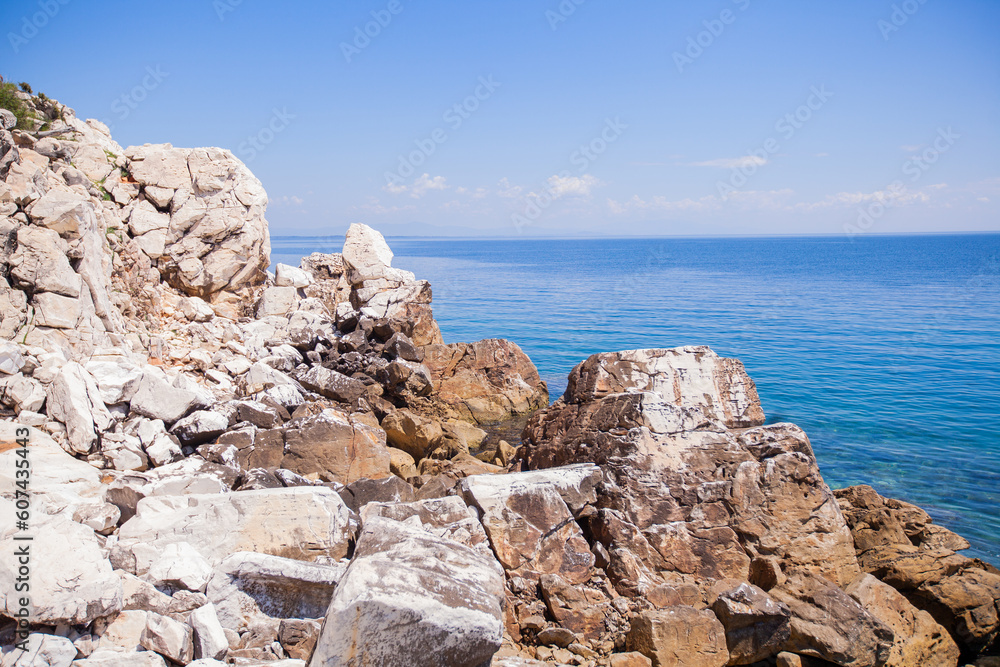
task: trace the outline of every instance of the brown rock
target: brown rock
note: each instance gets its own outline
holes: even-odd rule
[[[379,479],[390,475],[389,465],[390,457],[385,443],[383,431],[355,418],[327,408],[318,415],[294,420],[287,424],[285,432],[286,451],[281,467],[302,475],[317,473],[321,479],[349,484],[361,478]]]
[[[405,409],[400,409],[386,416],[382,422],[382,427],[385,431],[388,444],[409,454],[418,461],[424,458],[436,447],[443,434],[440,423],[436,420],[427,418]]]
[[[542,575],[540,582],[543,597],[552,617],[563,627],[586,639],[598,639],[608,628],[610,619],[615,626],[614,616],[615,612],[611,604],[611,593],[603,587],[581,584],[572,584],[558,575]]]
[[[744,583],[736,588],[722,593],[711,607],[725,628],[727,645],[730,655],[730,664],[742,665],[762,660],[777,653],[779,648],[790,636],[790,610],[783,604],[775,601],[760,588]]]
[[[429,345],[424,348],[424,363],[430,371],[436,391],[433,399],[445,409],[456,414],[459,418],[479,423],[486,423],[504,420],[515,414],[524,414],[547,404],[548,392],[534,365],[515,343],[500,339],[489,339],[471,343],[462,343],[446,345]]]
[[[559,627],[551,627],[539,631],[536,637],[537,643],[541,645],[551,645],[565,648],[576,642],[576,636],[572,631]]]
[[[958,664],[959,649],[946,630],[934,620],[930,614],[916,608],[902,595],[890,586],[867,574],[861,574],[845,591],[873,616],[893,630],[895,637],[886,667],[907,667],[911,665],[934,665],[942,667],[954,667]]]
[[[652,667],[652,660],[641,653],[637,652],[629,652],[627,653],[619,653],[611,655],[608,662],[608,667]]]
[[[729,660],[724,627],[710,610],[698,610],[692,607],[679,606],[661,610],[643,612],[632,620],[626,643],[629,650],[639,652],[651,659],[653,667],[723,667]]]
[[[781,646],[782,650],[798,654],[817,657],[847,667],[880,667],[888,662],[894,640],[894,634],[891,628],[866,611],[851,597],[830,581],[804,570],[792,570],[784,583],[769,592],[772,598],[786,605],[791,612],[790,637]]]
[[[1000,575],[972,564],[958,573],[935,582],[924,583],[917,591],[907,594],[915,605],[928,611],[938,623],[945,627],[963,650],[973,654],[979,653],[991,644],[1000,632],[1000,619],[997,614],[1000,603]]]
[[[321,627],[319,622],[305,619],[283,619],[280,623],[278,637],[282,647],[290,658],[302,660],[309,662],[317,641]]]

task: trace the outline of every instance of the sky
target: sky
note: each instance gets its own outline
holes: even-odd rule
[[[70,0],[5,0],[0,7],[0,72],[107,124],[121,146],[148,143],[225,147],[246,163],[268,190],[271,235],[333,234],[358,221],[392,233],[521,236],[625,235],[869,234],[1000,230],[1000,4],[994,0],[712,0],[703,2],[576,0],[347,0],[271,3],[260,0],[173,0],[161,3]]]

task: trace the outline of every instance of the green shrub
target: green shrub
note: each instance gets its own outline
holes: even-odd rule
[[[0,84],[0,107],[11,111],[17,119],[16,129],[28,130],[33,128],[33,123],[34,115],[25,103],[17,95],[17,85],[5,82]]]
[[[31,86],[26,82],[21,82],[19,85],[20,89],[25,92],[29,94],[33,93]]]

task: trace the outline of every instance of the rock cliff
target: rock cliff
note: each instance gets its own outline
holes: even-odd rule
[[[791,424],[767,424],[754,384],[740,363],[702,347],[598,353],[573,369],[566,394],[552,404],[535,367],[515,343],[496,339],[445,345],[433,316],[431,285],[396,266],[383,236],[365,225],[351,225],[341,254],[311,254],[297,267],[270,264],[265,189],[238,159],[222,148],[120,147],[99,122],[79,120],[67,106],[21,93],[38,120],[33,130],[13,129],[12,114],[0,113],[0,541],[8,559],[31,537],[29,564],[0,566],[0,666],[214,665],[472,667],[552,664],[624,667],[643,665],[956,665],[996,650],[1000,571],[957,553],[969,545],[915,507],[860,486],[834,492],[824,483],[805,432]],[[520,443],[497,439],[526,418]]]

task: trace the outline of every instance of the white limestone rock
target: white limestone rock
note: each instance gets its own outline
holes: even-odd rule
[[[90,453],[97,441],[97,433],[107,430],[114,419],[106,408],[97,384],[93,377],[77,362],[68,362],[58,371],[47,389],[47,404],[49,416],[66,425],[69,444],[73,452],[83,454]]]
[[[165,660],[158,654],[151,651],[129,652],[121,652],[113,650],[103,649],[93,653],[85,659],[75,661],[72,667],[167,667]]]
[[[151,372],[145,372],[137,385],[130,402],[131,410],[135,413],[155,420],[159,419],[168,424],[173,424],[183,417],[195,407],[197,400],[197,396],[191,392],[173,387],[160,376]]]
[[[140,644],[150,651],[154,651],[175,662],[185,665],[191,661],[193,657],[194,647],[191,627],[172,618],[151,612],[147,616],[146,626],[140,638]]]
[[[282,287],[293,287],[299,289],[305,288],[315,282],[313,276],[308,272],[301,269],[284,264],[278,263],[275,269],[275,285]]]
[[[337,587],[311,661],[312,667],[329,667],[357,662],[385,667],[428,667],[446,664],[452,667],[478,667],[487,663],[500,646],[503,634],[504,572],[496,560],[462,544],[433,535],[422,528],[379,516],[370,519],[361,533],[351,566]]]
[[[120,567],[136,574],[144,574],[168,544],[186,541],[213,565],[236,551],[251,551],[310,561],[322,557],[338,559],[346,555],[352,531],[349,511],[337,493],[325,487],[298,487],[259,490],[217,495],[163,496],[147,497],[138,502],[136,515],[120,527],[117,542],[111,554]]]
[[[34,323],[40,327],[47,327],[55,329],[72,329],[76,327],[83,313],[82,304],[77,298],[68,297],[48,292],[42,292],[33,294],[32,301],[35,311]]]
[[[211,602],[192,612],[187,621],[193,630],[194,642],[194,656],[197,660],[194,664],[203,659],[221,660],[229,649],[229,643],[216,611],[215,605]]]
[[[159,588],[165,588],[182,589],[197,592],[204,592],[205,588],[212,573],[212,567],[204,557],[187,542],[179,542],[166,545],[162,553],[150,566],[146,576],[149,581]]]
[[[59,636],[34,632],[28,636],[28,648],[26,652],[16,648],[5,654],[0,662],[0,667],[71,667],[77,654],[77,649],[69,639]]]
[[[83,280],[72,268],[67,257],[68,245],[54,230],[33,226],[24,226],[17,230],[17,250],[9,260],[12,267],[10,275],[18,286],[30,288],[32,291],[53,293],[74,298],[80,295]]]

